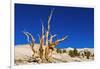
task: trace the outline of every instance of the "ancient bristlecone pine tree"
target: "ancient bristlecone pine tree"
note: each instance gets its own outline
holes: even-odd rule
[[[42,36],[39,36],[40,44],[38,52],[39,52],[39,56],[41,60],[45,60],[49,61],[47,60],[52,56],[52,52],[56,45],[60,44],[59,43],[67,38],[66,36],[61,38],[62,39],[59,39],[54,42],[53,43],[53,38],[57,36],[56,35],[52,35],[51,34],[50,39],[48,37],[50,33],[50,23],[54,10],[55,9],[51,10],[51,13],[48,19],[48,28],[46,32],[44,32],[44,29],[43,22],[41,19],[42,27]],[[27,37],[27,39],[30,45],[30,49],[31,48],[33,53],[32,55],[33,57],[36,52],[34,48],[35,40],[33,36],[31,36],[33,35],[28,32],[23,32]],[[44,42],[45,40],[43,39],[46,39],[46,45],[44,48]],[[28,39],[31,38],[31,41]],[[42,62],[43,62],[44,61],[42,61]]]

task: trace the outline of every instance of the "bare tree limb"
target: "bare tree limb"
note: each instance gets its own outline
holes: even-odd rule
[[[49,46],[51,48],[53,48],[61,42],[65,40],[68,36],[64,36],[66,37],[62,37],[62,39],[59,39],[54,42],[50,43]]]
[[[27,40],[30,44],[29,35],[24,32],[23,33],[27,36]]]
[[[38,33],[39,40],[40,42],[41,38],[40,35]]]
[[[41,18],[42,30],[42,35],[44,35],[44,29],[43,20]]]
[[[48,31],[50,31],[50,22],[54,11],[54,7],[51,11],[50,15],[48,19]]]
[[[28,32],[22,32],[25,34],[30,36],[32,40],[33,44],[35,41],[35,40],[33,36],[31,36],[33,35]]]
[[[63,41],[69,36],[64,36],[66,37],[61,37],[63,38],[56,41],[60,42]]]
[[[51,45],[52,42],[54,37],[56,37],[56,33],[55,35],[51,35],[50,40],[49,41]]]
[[[31,50],[32,48],[33,56],[34,56],[35,51],[33,47],[34,47],[35,40],[33,36],[28,32],[22,32],[27,36],[28,40],[28,41],[30,44]],[[29,39],[29,35],[31,37],[32,41],[32,43]]]

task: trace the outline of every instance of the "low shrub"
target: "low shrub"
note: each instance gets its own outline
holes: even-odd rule
[[[70,56],[72,57],[79,56],[79,55],[78,51],[75,47],[74,50],[70,50],[69,53]]]

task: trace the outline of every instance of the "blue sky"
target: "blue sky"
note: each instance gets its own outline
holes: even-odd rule
[[[38,34],[41,34],[41,18],[44,22],[45,30],[47,30],[47,26],[48,16],[49,16],[52,9],[55,8],[51,21],[50,32],[52,34],[57,34],[57,38],[56,36],[55,39],[59,39],[63,36],[68,35],[68,37],[65,41],[61,42],[58,46],[55,47],[60,48],[64,48],[68,47],[79,48],[84,48],[88,47],[89,48],[93,48],[94,46],[94,9],[92,8],[75,7],[69,7],[53,6],[45,6],[41,5],[27,4],[15,4],[15,42],[14,40],[15,44],[15,45],[22,44],[26,44],[28,43],[26,39],[26,36],[21,32],[23,31],[27,31],[31,33],[34,37],[36,41],[36,43],[39,43]]]

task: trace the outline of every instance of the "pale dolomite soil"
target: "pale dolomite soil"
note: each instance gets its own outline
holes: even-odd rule
[[[32,53],[31,49],[29,45],[19,45],[14,47],[16,48],[14,49],[15,51],[14,50],[15,56],[14,54],[15,59],[14,57],[15,61],[15,65],[19,65],[28,64],[38,64],[38,63],[34,61],[35,62],[31,62],[27,61],[31,58]],[[69,53],[61,53],[63,54],[58,53],[55,51],[53,51],[52,60],[54,61],[51,63],[63,63],[67,62],[65,63],[70,62],[78,62],[89,61],[93,61],[94,59],[94,57],[90,57],[90,59],[86,59],[86,57],[82,58],[82,56],[76,57],[71,57],[67,54]],[[38,50],[39,46],[39,44],[35,44],[35,50]],[[94,50],[89,48],[86,48],[86,50],[92,51],[90,52],[93,53],[94,53]],[[73,48],[66,48],[66,51],[68,51]],[[78,49],[78,51],[81,51],[85,49],[85,48],[83,49]],[[44,47],[45,49],[45,46]]]

